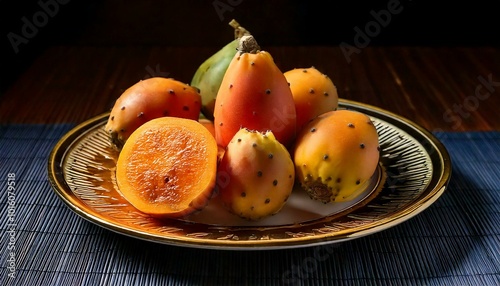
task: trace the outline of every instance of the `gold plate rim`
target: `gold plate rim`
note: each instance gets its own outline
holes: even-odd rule
[[[153,242],[177,246],[210,249],[233,250],[261,250],[305,247],[322,245],[341,242],[373,234],[399,224],[419,214],[435,202],[445,191],[451,176],[451,161],[448,152],[443,144],[429,131],[406,118],[378,107],[346,99],[339,99],[339,106],[363,112],[374,118],[380,119],[393,125],[405,132],[422,145],[432,162],[431,170],[432,176],[429,183],[417,198],[388,217],[359,226],[331,231],[301,234],[302,227],[297,227],[298,233],[287,238],[257,239],[258,240],[248,239],[241,240],[235,239],[208,239],[194,235],[187,236],[169,235],[168,233],[160,235],[151,233],[146,230],[134,229],[122,224],[117,223],[87,205],[76,196],[69,187],[64,178],[63,162],[70,145],[84,135],[86,131],[107,118],[110,113],[104,113],[89,119],[79,124],[63,135],[50,152],[47,165],[49,182],[57,195],[71,210],[86,220],[109,230],[128,236]],[[254,232],[265,231],[261,229],[274,229],[270,227],[260,228],[253,228]],[[322,221],[314,223],[319,227]]]

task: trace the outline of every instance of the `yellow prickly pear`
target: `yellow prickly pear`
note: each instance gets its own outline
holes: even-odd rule
[[[360,112],[349,110],[338,110],[326,112],[315,118],[305,127],[297,138],[294,154],[294,162],[296,170],[296,176],[301,185],[307,192],[311,198],[325,203],[349,201],[357,197],[363,190],[362,185],[369,180],[376,170],[379,160],[379,146],[377,130],[368,116]]]
[[[293,188],[295,177],[294,165],[289,152],[275,137],[271,131],[265,132],[252,131],[244,128],[238,131],[228,145],[218,168],[218,178],[225,178],[218,183],[220,197],[225,207],[232,213],[242,218],[250,220],[258,220],[277,213],[281,210],[291,193]]]

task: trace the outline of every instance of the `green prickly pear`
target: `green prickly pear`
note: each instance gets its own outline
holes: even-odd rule
[[[190,85],[199,88],[202,99],[201,113],[209,120],[213,120],[213,115],[215,103],[215,99],[224,75],[230,62],[236,53],[240,36],[251,34],[246,29],[239,25],[239,23],[233,19],[229,24],[234,28],[235,39],[230,42],[225,46],[202,63],[196,71],[192,79]]]
[[[294,152],[294,161],[297,179],[300,184],[307,192],[311,198],[325,203],[349,201],[357,197],[363,190],[362,185],[369,180],[374,173],[379,162],[379,144],[377,131],[370,118],[361,112],[350,110],[337,110],[324,113],[314,119],[303,128],[297,139]]]
[[[225,178],[217,183],[220,198],[224,205],[231,213],[248,220],[258,220],[277,213],[281,210],[291,193],[294,185],[295,175],[294,165],[289,152],[275,137],[271,131],[266,132],[252,131],[242,127],[235,135],[228,145],[218,168],[218,178]]]

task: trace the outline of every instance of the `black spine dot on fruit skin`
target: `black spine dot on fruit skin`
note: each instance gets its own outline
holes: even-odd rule
[[[125,106],[123,106],[122,105],[121,110],[125,110]]]
[[[273,181],[273,185],[276,186],[277,186],[278,182],[276,179],[274,180]]]
[[[262,177],[263,174],[262,171],[259,170],[257,173],[258,178],[259,177]]]
[[[314,127],[310,129],[310,132],[315,132],[316,131],[316,127],[315,129]]]
[[[324,160],[327,160],[329,158],[328,154],[325,154],[323,157]]]
[[[241,197],[246,197],[246,193],[244,192],[242,192],[241,195]]]
[[[271,90],[270,89],[266,89],[265,92],[266,94],[270,94],[271,92]]]
[[[173,94],[171,95],[175,94],[174,90],[173,89],[169,89],[169,92],[168,90],[169,94]]]
[[[323,94],[326,98],[327,97],[329,96],[328,92],[324,92]]]
[[[268,158],[271,159],[273,158],[273,154],[271,153],[269,153]]]
[[[314,94],[315,92],[313,88],[310,88],[309,91],[310,94]]]
[[[355,127],[353,123],[348,123],[348,127],[353,128]]]
[[[360,146],[361,149],[364,149],[365,148],[365,144],[363,143],[361,143]]]
[[[267,199],[266,197],[265,204],[269,204],[270,203],[270,199],[268,197]]]

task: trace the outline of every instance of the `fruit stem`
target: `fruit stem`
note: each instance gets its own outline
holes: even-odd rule
[[[232,19],[229,23],[230,26],[234,28],[234,35],[235,39],[238,39],[245,35],[250,35],[251,33],[243,27],[234,19]]]
[[[239,43],[237,49],[240,53],[250,53],[254,54],[260,51],[260,47],[255,39],[252,35],[245,35],[240,38]]]

